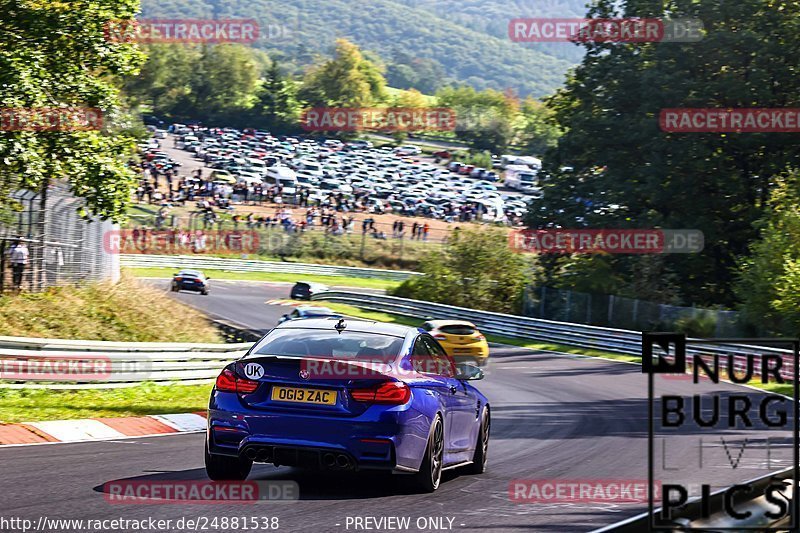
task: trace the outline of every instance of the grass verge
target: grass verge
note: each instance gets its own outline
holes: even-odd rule
[[[218,270],[202,270],[205,274],[213,279],[276,282],[287,282],[306,281],[320,283],[331,286],[342,286],[388,290],[398,286],[400,282],[388,280],[355,278],[349,277],[314,275],[283,273],[255,272],[234,272]],[[123,270],[136,277],[171,278],[178,269],[158,268],[126,268]]]
[[[202,385],[157,385],[151,383],[129,388],[98,390],[20,390],[0,389],[0,423],[11,423],[54,420],[136,416],[193,412],[204,411],[207,407],[212,384]]]
[[[224,342],[219,333],[208,321],[203,314],[166,296],[163,291],[145,286],[130,276],[124,276],[118,284],[100,283],[52,288],[40,293],[25,293],[0,297],[0,335],[7,336],[136,342]]]

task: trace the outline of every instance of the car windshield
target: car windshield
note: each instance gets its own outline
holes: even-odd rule
[[[399,337],[369,333],[344,331],[340,333],[334,330],[293,329],[275,329],[264,338],[251,353],[249,357],[263,355],[276,355],[294,357],[321,357],[339,359],[360,359],[374,361],[377,357],[382,361],[392,361],[398,356],[403,345],[404,339]]]

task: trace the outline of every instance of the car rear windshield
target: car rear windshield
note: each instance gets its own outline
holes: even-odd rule
[[[400,353],[404,338],[370,333],[343,331],[341,334],[334,330],[294,329],[276,329],[266,336],[251,353],[250,357],[260,355],[275,355],[295,357],[321,357],[337,359],[358,359],[388,362],[393,361]]]
[[[466,325],[447,325],[439,328],[441,332],[446,334],[457,335],[470,335],[475,333],[476,329],[474,327]]]

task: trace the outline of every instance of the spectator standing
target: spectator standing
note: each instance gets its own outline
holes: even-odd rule
[[[25,269],[29,261],[29,251],[25,242],[18,239],[13,242],[13,244],[9,251],[9,260],[12,270],[12,281],[14,289],[17,291],[21,290],[22,281]]]

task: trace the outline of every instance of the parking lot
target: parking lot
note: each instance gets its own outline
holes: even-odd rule
[[[216,200],[223,206],[229,202],[234,206],[255,198],[263,199],[268,203],[334,210],[339,213],[425,217],[437,228],[442,224],[476,221],[513,225],[519,225],[530,201],[535,201],[540,195],[502,189],[496,175],[481,179],[448,170],[445,160],[437,165],[432,157],[423,155],[413,146],[376,148],[366,141],[348,143],[297,138],[277,138],[265,132],[244,132],[231,129],[191,129],[179,127],[167,134],[162,132],[145,149],[154,165],[162,170],[175,166],[181,176],[195,175],[196,169],[202,169],[202,179],[214,183],[209,190],[189,181],[192,190],[189,196],[208,196],[212,206]],[[174,191],[170,190],[163,199],[167,203]],[[176,191],[184,202],[187,195]]]

